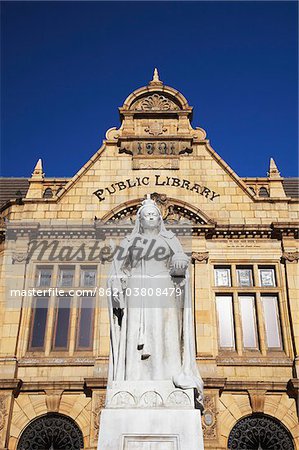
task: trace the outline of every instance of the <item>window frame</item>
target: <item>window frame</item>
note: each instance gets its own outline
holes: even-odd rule
[[[238,293],[238,299],[240,311],[240,318],[242,334],[242,347],[244,352],[256,352],[260,350],[260,338],[258,324],[258,323],[257,300],[255,295],[251,293],[246,293],[240,292],[242,293]],[[254,301],[252,302],[253,306],[253,310],[254,328],[254,332],[256,345],[254,347],[246,346],[245,347],[244,338],[244,329],[242,317],[242,313],[241,300],[243,298],[250,298]]]
[[[59,290],[64,292],[64,296],[59,296],[66,299],[70,290],[81,290],[80,282],[81,280],[80,275],[81,267],[87,268],[90,267],[96,272],[95,283],[96,287],[101,271],[101,263],[83,264],[78,262],[74,264],[51,263],[39,264],[37,260],[30,266],[26,286],[27,289],[37,288],[38,289],[52,289],[48,296],[48,304],[47,319],[45,328],[44,347],[32,347],[32,329],[34,322],[34,302],[38,297],[28,297],[27,301],[28,308],[23,317],[24,329],[24,338],[23,343],[20,348],[22,355],[35,356],[44,358],[67,357],[76,357],[76,353],[82,355],[82,351],[91,357],[94,353],[99,345],[95,338],[97,331],[96,329],[99,317],[99,313],[98,309],[99,305],[99,294],[93,295],[93,302],[94,300],[91,328],[92,326],[91,347],[77,348],[76,343],[77,335],[76,328],[79,310],[79,302],[80,296],[76,293],[72,296],[69,295],[71,302],[70,309],[67,348],[55,347],[55,336],[57,324],[57,302],[59,295],[55,296],[55,292],[53,288],[57,286]],[[52,268],[51,286],[49,287],[40,288],[36,286],[37,272],[41,268]],[[72,286],[58,286],[58,282],[60,270],[65,268],[70,268],[74,269],[74,276]],[[85,289],[94,289],[90,287],[81,287]]]
[[[58,265],[57,276],[57,287],[62,289],[63,290],[68,290],[74,288],[76,285],[76,265],[72,264],[73,265],[64,265],[60,264]],[[62,278],[61,274],[63,273],[63,270],[71,270],[73,271],[73,275],[72,284],[70,285],[63,285],[61,284]]]
[[[276,288],[277,286],[277,280],[275,268],[274,266],[264,266],[258,265],[259,281],[259,287],[267,289],[272,288]],[[269,285],[266,284],[266,285],[262,283],[262,273],[267,271],[271,272],[271,278],[273,282],[273,284]]]
[[[53,265],[37,265],[36,269],[34,273],[34,285],[36,288],[45,289],[51,287],[53,283],[53,274],[54,270],[53,269]],[[40,284],[40,272],[43,270],[51,270],[51,274],[50,283],[48,286],[44,286]],[[37,281],[38,278],[38,283]]]
[[[49,312],[50,308],[51,298],[50,296],[45,296],[41,297],[36,297],[32,298],[31,306],[30,321],[29,332],[29,336],[27,348],[29,352],[33,353],[38,352],[44,352],[46,347],[47,335],[48,328],[49,324]],[[33,332],[36,313],[37,308],[36,307],[36,302],[39,300],[44,299],[47,298],[48,300],[47,312],[45,324],[45,329],[44,333],[43,346],[41,347],[33,347],[32,344]]]
[[[96,297],[94,296],[78,296],[77,300],[76,317],[76,322],[75,330],[76,328],[75,341],[75,345],[74,352],[82,353],[83,352],[89,352],[93,351],[94,343],[95,330],[94,329],[95,321],[95,317]],[[81,308],[82,302],[82,298],[92,298],[94,304],[92,308],[91,308],[93,312],[92,314],[91,323],[91,335],[90,339],[92,344],[88,347],[80,347],[79,344],[79,331],[80,327],[79,326],[81,317],[82,307]]]
[[[62,297],[55,297],[54,300],[55,303],[54,308],[54,313],[52,331],[51,342],[52,340],[51,351],[52,352],[68,352],[70,347],[71,324],[72,312],[73,307],[72,306],[72,297],[70,296],[64,296]],[[67,297],[70,301],[70,302],[69,311],[70,309],[68,324],[67,342],[67,346],[65,347],[59,347],[55,346],[55,342],[57,329],[58,322],[59,304],[60,300],[63,299],[67,299]]]
[[[265,312],[263,315],[263,323],[265,331],[265,343],[267,348],[269,352],[275,352],[273,353],[285,351],[284,350],[284,343],[282,329],[282,325],[281,312],[279,302],[279,298],[278,294],[272,294],[265,293],[261,294],[261,303],[263,311],[264,312],[264,306],[263,299],[268,297],[269,298],[274,298],[276,299],[275,304],[275,309],[277,321],[277,331],[279,338],[280,342],[280,346],[278,347],[270,347],[268,344],[267,330],[266,323],[266,317]]]
[[[219,350],[222,352],[227,352],[231,353],[236,352],[236,333],[234,317],[235,313],[234,312],[234,301],[233,296],[234,295],[230,294],[220,293],[222,294],[216,294],[215,299],[216,303],[216,307],[217,329],[217,338]],[[226,346],[228,347],[221,346],[221,342],[220,331],[221,330],[218,311],[217,304],[217,299],[222,297],[223,298],[228,298],[228,296],[231,300],[231,323],[232,337],[233,345],[232,347]]]
[[[222,261],[216,259],[210,260],[211,266],[213,284],[212,291],[215,303],[215,311],[217,322],[219,328],[216,305],[216,295],[233,295],[233,306],[235,337],[235,351],[239,357],[250,358],[253,354],[260,358],[269,357],[267,358],[276,357],[280,352],[281,356],[286,356],[291,352],[284,327],[284,323],[288,320],[288,315],[283,305],[285,298],[283,289],[284,281],[279,262],[275,261],[246,260],[238,261]],[[263,307],[261,297],[264,295],[277,296],[278,318],[280,328],[281,348],[275,348],[267,346]],[[239,299],[241,295],[255,296],[255,318],[257,338],[257,349],[244,347],[241,313]],[[230,267],[231,279],[231,287],[216,286],[215,279],[215,268]],[[237,269],[245,267],[251,269],[253,286],[239,286]],[[274,286],[260,286],[260,269],[273,269],[274,273]],[[222,348],[219,341],[219,332],[217,328],[218,354],[220,358],[233,353],[233,351]]]
[[[80,265],[79,280],[79,285],[80,287],[88,289],[88,288],[92,288],[96,287],[97,281],[97,277],[98,273],[97,266],[93,265],[90,266],[86,265]],[[86,271],[88,270],[93,270],[95,273],[95,281],[94,285],[90,286],[86,285],[82,282],[82,276],[85,270]]]
[[[216,265],[218,266],[214,266],[214,283],[215,287],[220,288],[228,288],[232,286],[232,282],[231,269],[228,265]],[[218,284],[217,281],[217,271],[222,271],[226,270],[228,275],[228,283],[230,283],[226,285],[224,284]]]
[[[254,287],[255,283],[254,282],[254,278],[253,267],[249,265],[236,265],[236,275],[237,287],[240,288],[245,288],[249,289],[253,287]],[[248,285],[244,285],[240,284],[239,272],[242,270],[248,270],[250,273],[249,282],[251,283]]]

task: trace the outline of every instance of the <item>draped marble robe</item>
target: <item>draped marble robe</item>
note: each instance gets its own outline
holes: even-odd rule
[[[185,272],[184,282],[179,285],[181,293],[178,297],[173,289],[178,287],[172,275],[172,267],[175,259],[188,261],[179,241],[173,232],[166,230],[160,211],[152,200],[145,200],[137,213],[135,226],[131,234],[122,241],[120,246],[123,250],[122,258],[114,257],[108,277],[108,287],[111,291],[108,301],[110,319],[111,343],[109,365],[108,386],[114,381],[135,380],[172,380],[175,386],[183,389],[196,388],[201,398],[203,390],[203,383],[196,364],[195,353],[194,327],[191,294],[191,282],[188,267]],[[145,237],[141,226],[140,217],[142,210],[150,205],[155,206],[160,217],[160,223],[158,233],[153,239],[152,255],[158,247],[164,249],[165,258],[161,260],[147,258],[143,257],[149,246],[144,247],[144,253],[135,258],[134,253],[136,246],[140,249]],[[168,295],[164,296],[149,295],[151,287],[154,292],[167,289]],[[144,287],[146,295],[133,295],[135,287],[138,293]]]

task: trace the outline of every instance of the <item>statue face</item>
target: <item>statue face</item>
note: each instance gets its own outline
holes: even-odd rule
[[[160,217],[159,213],[156,208],[151,206],[147,206],[141,211],[140,218],[141,225],[143,229],[151,229],[158,228],[160,224]]]

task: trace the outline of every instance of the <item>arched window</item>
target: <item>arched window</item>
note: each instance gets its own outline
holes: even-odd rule
[[[69,417],[56,413],[50,413],[35,419],[23,430],[16,450],[79,450],[84,448],[82,432],[74,421]]]
[[[53,197],[53,193],[51,188],[48,188],[44,191],[43,198],[51,198]]]
[[[229,436],[228,445],[228,450],[239,450],[243,449],[260,450],[294,450],[294,446],[292,437],[290,433],[282,423],[276,419],[270,416],[262,414],[253,414],[253,415],[240,419],[233,428]]]
[[[267,189],[268,188],[262,187],[259,190],[259,197],[263,197],[265,198],[269,197],[269,193]]]

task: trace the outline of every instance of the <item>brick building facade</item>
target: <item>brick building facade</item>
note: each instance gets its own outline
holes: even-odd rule
[[[163,84],[155,71],[152,82],[130,94],[120,109],[121,127],[108,129],[102,146],[71,179],[46,178],[39,160],[30,179],[6,178],[1,180],[2,211],[0,349],[0,448],[12,450],[40,448],[96,449],[101,409],[104,405],[109,349],[109,323],[107,309],[99,305],[97,296],[89,300],[80,295],[61,298],[53,291],[50,295],[37,298],[28,295],[28,288],[60,286],[66,293],[70,289],[98,285],[107,267],[104,259],[88,260],[81,258],[52,260],[48,249],[43,262],[27,252],[33,242],[58,240],[76,249],[89,240],[97,240],[103,227],[108,237],[122,236],[130,227],[138,206],[146,194],[152,194],[169,224],[188,224],[191,230],[192,247],[190,251],[194,300],[197,361],[205,384],[205,410],[203,417],[205,447],[215,450],[231,448],[299,449],[298,404],[299,345],[298,268],[298,180],[283,178],[272,158],[267,176],[263,178],[240,178],[212,148],[203,129],[191,126],[192,108],[180,92]],[[8,289],[25,290],[18,300],[11,300]]]

